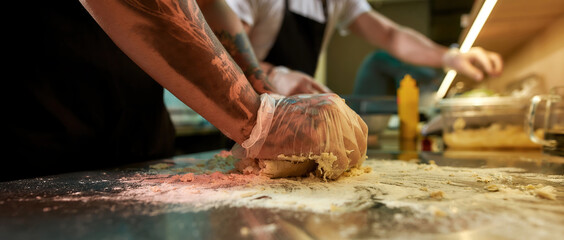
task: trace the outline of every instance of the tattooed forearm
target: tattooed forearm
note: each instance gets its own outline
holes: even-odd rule
[[[136,30],[150,42],[169,64],[172,67],[179,73],[192,81],[203,90],[230,88],[233,81],[239,78],[240,69],[233,63],[226,52],[221,49],[221,45],[212,37],[213,33],[206,24],[205,20],[194,1],[175,1],[171,0],[167,1],[151,0],[123,0],[126,4],[152,20],[153,25],[139,25]],[[198,75],[210,75],[205,71],[201,71],[207,67],[200,68],[200,71],[191,71],[193,65],[199,65],[204,66],[211,62],[220,72],[221,77],[225,80],[225,84],[218,85],[211,81],[199,81],[207,78]],[[198,52],[198,61],[191,61],[178,53],[193,53]],[[201,50],[194,50],[198,48]]]
[[[273,92],[273,87],[265,73],[260,66],[252,48],[249,40],[244,30],[234,35],[227,31],[215,31],[216,36],[232,57],[236,61],[243,71],[245,75],[251,83],[257,92],[261,93],[266,92]]]
[[[196,0],[199,6],[210,27],[234,60],[240,66],[248,80],[256,91],[260,93],[269,92],[273,92],[273,86],[269,81],[266,75],[261,68],[251,46],[251,44],[244,30],[243,24],[239,18],[225,2],[224,0]]]
[[[119,25],[106,25],[118,35],[122,35],[123,30],[128,31],[143,43],[140,49],[129,48],[130,52],[139,57],[135,60],[144,63],[146,68],[157,76],[156,80],[173,89],[169,89],[183,101],[193,103],[192,108],[197,111],[219,128],[235,128],[233,121],[244,124],[234,140],[239,141],[250,133],[256,117],[256,111],[260,103],[257,95],[239,67],[230,56],[209,27],[195,0],[120,0],[121,5],[131,10],[136,17],[130,29],[119,29]],[[159,55],[150,59],[145,58],[140,52]],[[172,77],[171,71],[175,72],[180,78]],[[190,85],[190,88],[183,87]]]

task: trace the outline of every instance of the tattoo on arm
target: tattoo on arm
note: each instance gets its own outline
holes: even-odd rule
[[[246,96],[252,96],[254,91],[244,78],[240,68],[236,65],[217,39],[207,24],[198,6],[194,0],[177,1],[173,0],[121,0],[124,4],[149,21],[145,23],[136,25],[135,31],[158,52],[172,69],[196,86],[207,98],[219,103],[227,103],[226,113],[237,119],[248,119],[253,117],[255,113],[250,111],[248,107],[242,102],[234,103],[233,99],[242,99]],[[212,70],[210,63],[214,66]]]
[[[250,42],[245,32],[242,31],[234,35],[225,30],[215,31],[216,35],[222,44],[233,58],[239,65],[242,69],[245,75],[249,80],[257,92],[273,92],[273,87],[267,76],[260,66],[258,61],[250,44]]]

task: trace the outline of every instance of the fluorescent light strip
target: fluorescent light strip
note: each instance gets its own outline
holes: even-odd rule
[[[482,6],[473,24],[463,42],[460,48],[461,53],[467,52],[472,46],[490,14],[498,0],[486,0]]]
[[[463,42],[460,48],[460,52],[464,53],[468,51],[472,46],[490,14],[498,0],[485,0],[485,1],[480,10],[470,29]],[[446,75],[442,82],[440,87],[436,94],[437,99],[441,99],[445,97],[448,90],[457,74],[457,72],[453,70],[449,70]]]

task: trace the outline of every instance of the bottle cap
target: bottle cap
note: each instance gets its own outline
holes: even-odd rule
[[[406,74],[403,79],[402,79],[400,83],[400,87],[415,87],[416,85],[416,81],[410,76],[412,75]]]

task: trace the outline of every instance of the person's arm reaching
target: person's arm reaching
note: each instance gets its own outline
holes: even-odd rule
[[[500,74],[502,70],[502,58],[496,53],[486,51],[480,48],[472,48],[468,53],[462,53],[455,51],[449,51],[447,47],[437,44],[421,34],[411,29],[400,26],[383,16],[373,11],[369,11],[360,15],[353,21],[349,27],[351,31],[365,39],[370,43],[384,49],[394,56],[403,61],[416,65],[435,67],[445,67],[452,68],[463,74],[480,81],[483,77],[482,70],[490,75],[495,76]]]
[[[134,61],[160,84],[222,131],[227,136],[240,144],[248,138],[256,120],[256,114],[260,105],[259,97],[243,74],[241,70],[233,61],[209,28],[195,0],[180,1],[168,0],[81,0],[82,4],[117,45]]]
[[[243,26],[238,17],[225,2],[224,0],[196,0],[208,24],[227,51],[243,71],[245,75],[255,90],[259,93],[270,93],[274,91],[273,87],[269,81],[265,73],[261,68],[259,64]]]

